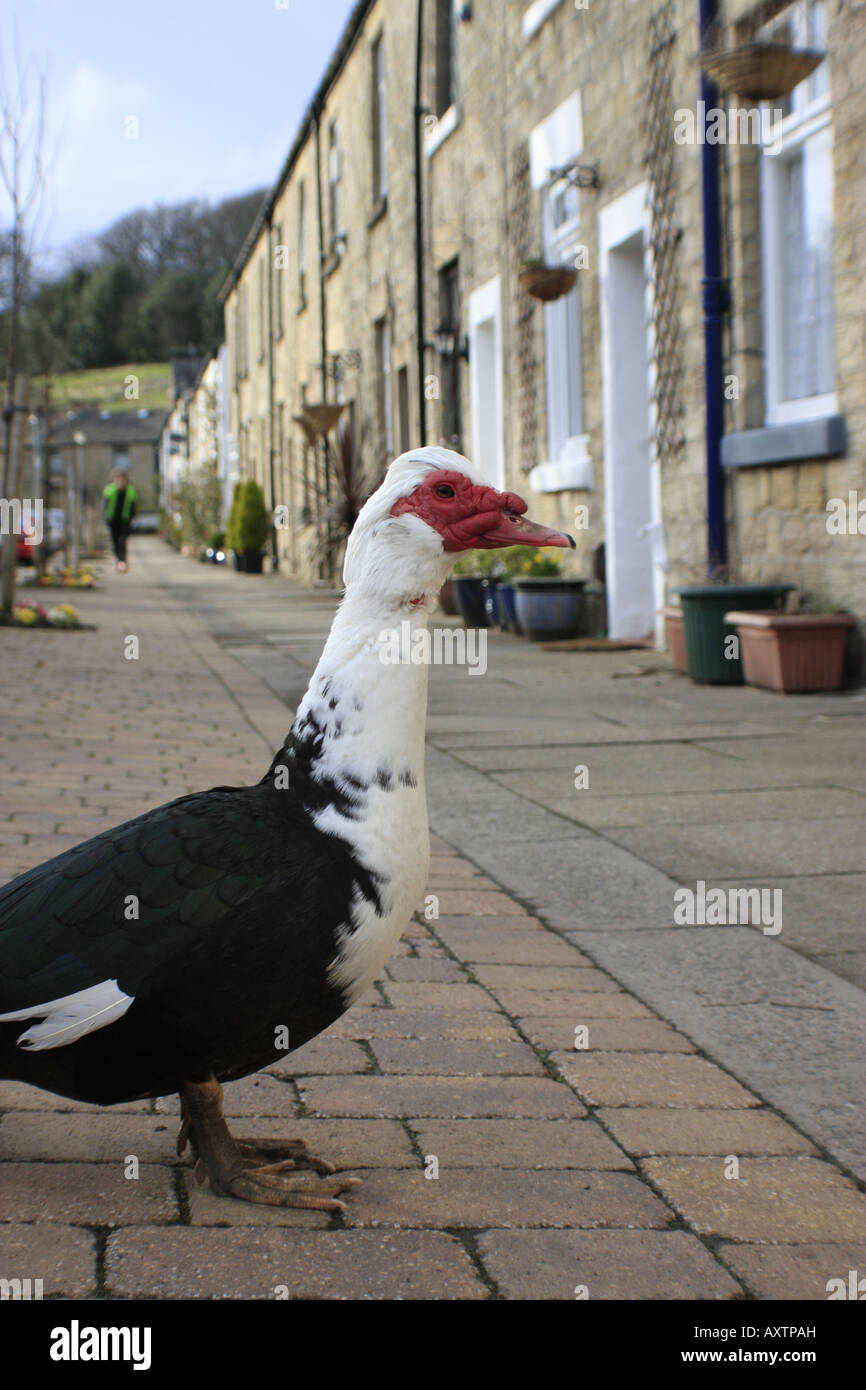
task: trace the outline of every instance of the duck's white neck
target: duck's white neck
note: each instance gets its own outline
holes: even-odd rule
[[[427,629],[428,604],[371,600],[369,594],[355,594],[350,588],[342,602],[308,689],[300,703],[289,739],[297,769],[296,789],[321,823],[323,813],[328,829],[346,833],[345,818],[360,820],[378,799],[377,790],[387,795],[399,788],[424,788],[424,726],[427,715],[427,665],[393,661],[393,635]],[[321,787],[330,793],[322,799]]]

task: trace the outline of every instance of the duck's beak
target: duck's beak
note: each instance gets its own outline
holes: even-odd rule
[[[545,547],[576,548],[576,543],[572,536],[534,522],[515,511],[504,510],[501,515],[501,520],[491,528],[484,531],[474,543],[477,548],[497,548],[521,545],[536,547]]]

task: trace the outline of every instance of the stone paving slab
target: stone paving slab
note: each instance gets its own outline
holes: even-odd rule
[[[560,771],[591,762],[609,798],[698,794],[709,771],[733,796],[750,787],[754,766],[728,756],[726,739],[762,746],[781,765],[775,733],[802,731],[804,716],[745,693],[676,688],[684,738],[703,742],[674,766],[664,704],[646,704],[619,679],[615,706],[590,682],[586,716],[563,714],[561,674],[575,667],[516,643],[504,647],[513,679],[497,681],[498,713],[484,714],[486,693],[465,687],[434,669],[428,778],[434,827],[429,891],[439,897],[439,917],[414,920],[377,988],[325,1034],[264,1072],[226,1087],[226,1111],[238,1136],[298,1137],[360,1179],[343,1216],[256,1207],[212,1195],[175,1151],[179,1107],[174,1096],[101,1110],[0,1081],[0,1278],[24,1268],[54,1295],[163,1298],[557,1298],[648,1299],[827,1298],[826,1279],[866,1265],[860,1240],[863,1196],[844,1171],[765,1099],[746,1069],[718,1056],[660,996],[643,942],[666,941],[673,879],[531,797],[552,797]],[[11,687],[0,788],[14,812],[0,823],[0,874],[9,877],[61,848],[186,790],[259,777],[291,720],[285,702],[300,695],[330,619],[333,600],[266,577],[243,576],[182,561],[156,541],[137,541],[131,574],[79,599],[92,631],[39,651],[42,667],[30,660],[38,634],[0,632]],[[813,967],[783,984],[750,961],[752,984],[793,1008],[837,1006],[835,994],[815,995]],[[742,991],[709,951],[705,974],[718,1015],[741,1008]],[[844,789],[819,803],[827,824],[845,821],[864,786],[835,775],[820,785]],[[792,786],[798,815],[812,779],[808,755],[795,776],[757,785],[765,811],[782,804],[771,790]],[[133,674],[118,654],[127,632],[139,633],[146,658]],[[663,969],[675,998],[676,961],[662,952]],[[740,1184],[723,1178],[729,1156],[740,1158]],[[831,943],[841,955],[857,950],[843,931]],[[130,1157],[140,1165],[137,1180],[124,1176]],[[539,690],[539,659],[553,675]],[[611,671],[593,658],[580,669]],[[530,749],[526,714],[535,708]],[[732,698],[743,719],[729,720]]]
[[[694,1236],[682,1231],[617,1230],[521,1231],[490,1231],[479,1237],[479,1253],[504,1297],[511,1299],[539,1299],[572,1300],[576,1298],[623,1300],[648,1299],[718,1300],[741,1297],[741,1287]]]
[[[861,1282],[866,1265],[866,1242],[859,1243],[778,1245],[721,1244],[719,1254],[734,1275],[754,1297],[761,1299],[784,1300],[813,1300],[830,1296],[851,1298],[852,1285],[860,1301],[866,1292],[866,1284]]]
[[[295,1299],[483,1299],[488,1293],[463,1246],[451,1235],[430,1231],[280,1231],[248,1228],[230,1229],[124,1230],[109,1240],[106,1259],[108,1289],[114,1296],[129,1298],[263,1299],[288,1296]]]
[[[30,1281],[31,1292],[36,1286],[34,1281],[40,1280],[42,1297],[88,1298],[96,1292],[96,1244],[94,1234],[76,1227],[38,1220],[25,1224],[0,1224],[0,1277],[12,1280]]]

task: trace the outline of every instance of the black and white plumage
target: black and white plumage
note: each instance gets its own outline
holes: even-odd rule
[[[389,956],[425,887],[429,860],[423,763],[427,666],[382,662],[383,639],[403,623],[426,628],[429,608],[459,551],[477,546],[568,543],[568,538],[524,520],[522,499],[490,489],[465,458],[433,447],[400,456],[358,518],[347,548],[344,598],[287,740],[260,782],[188,795],[105,832],[20,876],[0,891],[0,1077],[18,1079],[72,1098],[103,1104],[179,1091],[188,1132],[216,1190],[263,1201],[334,1209],[349,1180],[313,1183],[284,1175],[295,1166],[331,1173],[330,1164],[307,1155],[298,1141],[266,1145],[231,1140],[221,1116],[218,1084],[263,1069],[320,1032],[366,992]]]

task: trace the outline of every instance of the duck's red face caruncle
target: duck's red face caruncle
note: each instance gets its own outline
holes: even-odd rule
[[[438,532],[446,552],[456,552],[478,548],[500,548],[513,545],[575,547],[571,536],[527,520],[524,516],[528,505],[518,494],[499,491],[489,486],[475,483],[463,473],[455,470],[438,470],[428,474],[411,494],[399,500],[391,509],[392,516],[413,514]]]

